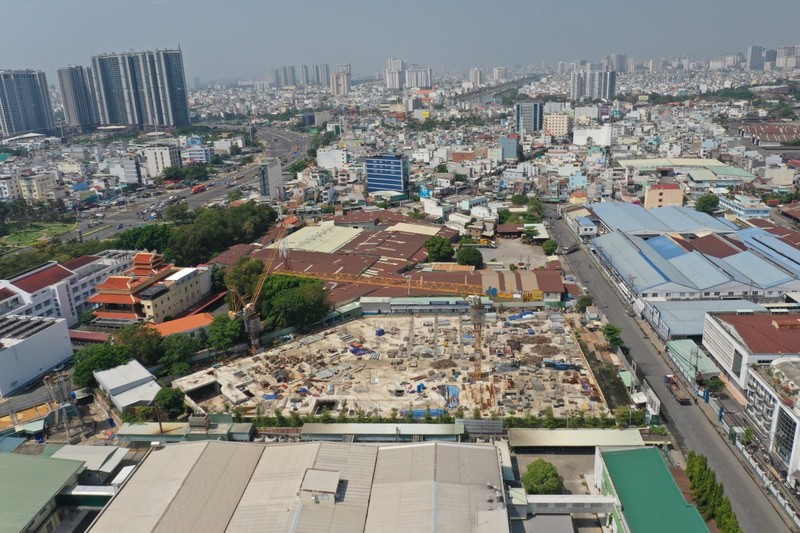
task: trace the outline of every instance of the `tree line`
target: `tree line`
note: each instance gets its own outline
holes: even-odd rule
[[[159,366],[158,374],[162,376],[181,376],[191,373],[190,359],[199,351],[208,348],[223,350],[247,340],[242,319],[231,319],[226,315],[219,315],[208,328],[208,333],[202,330],[194,337],[184,334],[176,334],[162,338],[158,331],[146,324],[133,324],[120,329],[112,335],[108,343],[89,345],[78,351],[74,357],[73,381],[76,387],[96,386],[93,372],[109,369],[126,363],[134,359],[146,367]]]
[[[170,224],[150,224],[121,232],[113,240],[116,247],[127,249],[145,249],[163,253],[168,260],[174,260],[177,264],[187,266],[203,263],[232,245],[253,242],[263,235],[277,219],[277,214],[271,207],[249,202],[237,206],[225,208],[215,207],[204,207],[191,211],[179,206],[171,206],[172,210],[165,210],[165,217]]]
[[[733,511],[728,497],[724,495],[724,489],[723,484],[717,482],[715,472],[709,468],[706,456],[690,451],[687,457],[687,467],[686,472],[690,482],[690,488],[698,509],[706,521],[715,520],[717,527],[724,533],[741,533],[742,531],[737,518]]]

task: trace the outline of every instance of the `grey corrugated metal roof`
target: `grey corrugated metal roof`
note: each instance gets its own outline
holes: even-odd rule
[[[671,336],[697,336],[703,334],[704,317],[707,312],[732,311],[743,309],[758,311],[767,311],[764,307],[746,300],[698,300],[696,301],[652,301],[647,304],[656,309],[660,320],[668,327]]]
[[[93,446],[65,445],[50,456],[57,459],[77,460],[84,462],[87,470],[98,471],[111,472],[127,453],[129,449],[115,446]]]
[[[188,472],[192,469],[210,442],[197,442],[169,446],[152,450],[123,488],[102,511],[89,530],[95,532],[148,533],[153,531],[175,497],[182,488]]]
[[[490,504],[487,500],[495,497],[495,489],[487,487],[487,483],[503,490],[496,447],[488,446],[438,442],[431,444],[414,444],[380,448],[377,458],[366,528],[370,532],[428,531],[493,532],[508,531],[507,515],[502,502],[494,501]]]
[[[303,425],[301,435],[346,435],[350,434],[357,435],[396,435],[399,429],[400,435],[456,435],[456,424],[407,424],[403,423],[391,424],[367,423],[363,424],[355,423],[334,423],[330,424],[316,423],[308,423]]]
[[[194,533],[214,533],[224,531],[234,513],[264,450],[262,446],[249,444],[209,442],[203,452],[185,477],[181,489],[172,500],[153,531],[159,533],[189,532]],[[179,444],[172,447],[183,447]]]

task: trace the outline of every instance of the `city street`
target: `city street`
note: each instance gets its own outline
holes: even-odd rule
[[[675,401],[663,381],[663,375],[674,372],[642,331],[638,322],[627,314],[627,303],[623,301],[604,275],[599,272],[597,267],[584,247],[564,257],[572,270],[589,290],[598,305],[608,307],[602,309],[611,323],[623,329],[622,337],[636,364],[660,399],[662,413],[665,413],[671,430],[688,449],[708,456],[709,466],[716,471],[717,480],[722,482],[743,530],[749,532],[767,531],[774,532],[793,530],[787,525],[789,518],[779,511],[763,490],[754,480],[739,459],[738,454],[719,433],[716,426],[709,422],[710,408],[700,405],[682,406]],[[570,242],[576,238],[563,220],[555,222],[552,230],[558,242]],[[703,409],[708,409],[708,413],[704,414]]]

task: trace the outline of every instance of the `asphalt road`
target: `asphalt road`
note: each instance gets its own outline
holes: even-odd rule
[[[96,219],[91,211],[86,213],[87,218],[80,221],[75,231],[59,236],[63,241],[78,237],[80,230],[84,240],[100,240],[109,239],[119,232],[146,222],[141,216],[141,212],[151,205],[164,201],[174,194],[182,195],[190,208],[196,208],[206,204],[223,200],[232,189],[224,186],[226,182],[233,181],[236,187],[248,185],[258,187],[256,179],[259,165],[254,164],[240,170],[214,176],[206,183],[212,186],[202,193],[191,194],[190,189],[169,190],[151,198],[138,198],[129,204],[107,209],[102,223],[90,225],[91,219]],[[261,128],[256,132],[264,147],[264,154],[267,158],[276,157],[286,157],[287,161],[283,166],[287,166],[305,156],[308,145],[307,138],[303,135],[292,131],[267,128]]]
[[[666,414],[670,428],[687,448],[707,456],[711,468],[716,472],[717,480],[722,482],[743,530],[747,532],[775,532],[792,531],[783,519],[783,512],[776,509],[770,499],[750,475],[736,454],[701,409],[709,408],[696,405],[684,406],[677,403],[663,382],[663,375],[675,373],[644,334],[635,319],[627,315],[626,305],[604,275],[598,272],[598,267],[585,249],[581,249],[565,256],[572,270],[588,289],[598,305],[609,305],[603,309],[610,322],[622,328],[622,338],[629,349],[637,366],[645,375],[649,384],[661,400],[661,411]],[[570,242],[576,238],[563,221],[554,221],[553,233],[559,242]]]

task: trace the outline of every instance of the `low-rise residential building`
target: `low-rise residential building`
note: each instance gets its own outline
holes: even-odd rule
[[[19,176],[17,179],[21,198],[30,203],[39,201],[44,202],[57,200],[66,196],[66,192],[58,186],[55,175],[51,173],[44,173],[26,176]]]
[[[149,146],[145,148],[145,155],[147,163],[148,174],[150,178],[154,178],[163,174],[164,170],[169,167],[173,167],[182,168],[182,162],[180,149],[175,145],[164,145],[160,146]]]
[[[729,212],[742,219],[765,218],[769,219],[771,209],[757,198],[749,195],[740,194],[736,194],[732,200],[724,196],[719,196],[719,208]]]
[[[645,191],[644,206],[647,209],[662,207],[675,206],[679,207],[683,205],[683,192],[679,184],[658,184],[650,187]]]
[[[0,397],[6,396],[30,381],[42,375],[71,356],[72,350],[66,321],[61,319],[7,315],[0,317]]]

